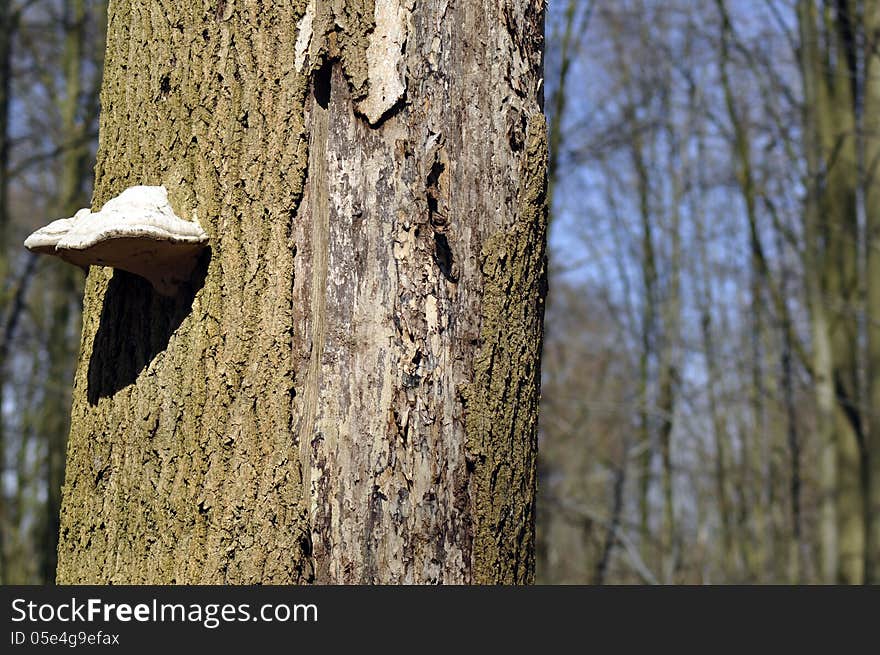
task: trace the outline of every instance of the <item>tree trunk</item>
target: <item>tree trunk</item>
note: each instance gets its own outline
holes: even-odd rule
[[[18,26],[19,14],[7,0],[0,4],[0,273],[5,277],[8,267],[6,250],[8,245],[9,209],[8,202],[9,180],[8,175],[10,152],[10,116],[12,77],[12,60],[14,36]]]
[[[12,69],[12,44],[14,29],[13,12],[9,2],[5,1],[0,4],[0,275],[5,279],[8,272],[7,238],[9,218],[8,214],[9,206],[8,197],[9,181],[8,176],[10,147],[9,115]],[[7,546],[8,516],[5,486],[0,491],[0,583],[5,583],[8,578],[6,550]],[[0,475],[6,476],[6,445],[5,422],[0,413]],[[4,407],[6,377],[4,356],[0,361],[0,408]],[[7,299],[1,298],[5,306]]]
[[[855,68],[851,61],[855,56],[851,21],[854,17],[846,8],[848,3],[840,3],[832,22],[826,17],[830,51],[836,60],[831,71],[825,77],[828,88],[818,109],[824,183],[821,206],[826,222],[826,250],[823,263],[825,269],[826,297],[831,309],[830,328],[834,388],[837,401],[834,421],[837,456],[838,581],[857,585],[863,579],[864,534],[861,479],[860,448],[862,423],[858,371],[859,364],[857,314],[859,310],[858,283],[858,233],[856,207],[858,171],[855,128]]]
[[[75,346],[70,337],[71,325],[79,326],[79,313],[74,304],[81,294],[81,282],[74,268],[53,261],[53,266],[44,272],[50,277],[49,316],[46,343],[48,354],[48,382],[37,419],[39,436],[46,442],[46,520],[40,535],[40,565],[43,581],[50,582],[55,579],[60,519],[61,495],[64,473],[66,444],[69,427],[70,391],[67,383],[71,378],[76,355]],[[64,44],[64,63],[59,110],[63,135],[70,144],[61,151],[57,201],[53,205],[53,215],[70,216],[86,202],[85,189],[91,172],[88,133],[92,127],[91,121],[82,117],[80,110],[83,97],[97,100],[97,87],[85,87],[82,72],[84,64],[84,43],[88,37],[89,11],[84,0],[66,0],[63,6]]]
[[[818,429],[821,441],[821,528],[825,582],[862,583],[864,576],[865,530],[864,497],[864,447],[863,386],[860,382],[859,330],[857,316],[862,306],[858,275],[858,247],[857,186],[859,170],[855,135],[857,54],[853,20],[856,16],[851,3],[839,2],[833,12],[826,5],[821,19],[824,39],[819,40],[819,14],[812,0],[798,1],[798,20],[801,31],[801,64],[805,93],[804,131],[809,176],[805,226],[806,251],[805,266],[812,324],[814,357],[813,367]],[[821,41],[825,51],[818,50]]]
[[[194,0],[172,3],[111,1],[94,203],[96,208],[132,184],[165,184],[178,215],[198,218],[212,240],[188,291],[171,300],[155,294],[145,281],[120,271],[93,268],[87,280],[81,353],[76,378],[62,516],[58,579],[61,583],[377,583],[524,583],[533,579],[536,426],[545,277],[546,142],[541,93],[543,0],[491,1],[336,0],[332,2],[220,2],[210,10]]]
[[[880,88],[880,57],[877,49],[880,42],[880,1],[870,0],[864,4],[866,47],[864,105],[863,117],[864,177],[867,245],[866,268],[866,287],[868,395],[867,463],[865,472],[868,492],[865,501],[866,537],[865,577],[868,584],[880,584],[880,189],[877,184],[880,180]]]

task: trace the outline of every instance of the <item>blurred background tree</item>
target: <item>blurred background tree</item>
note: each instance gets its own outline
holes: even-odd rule
[[[880,5],[876,0],[621,0],[556,0],[548,19],[547,102],[553,149],[553,231],[542,415],[539,577],[546,582],[646,582],[679,583],[876,582],[880,573],[880,341],[880,206],[874,178],[880,151],[880,72],[877,65]]]
[[[880,571],[880,200],[875,179],[880,150],[879,0],[550,0],[547,20],[546,101],[551,140],[551,288],[546,324],[540,467],[538,578],[544,583],[755,583],[878,582]],[[0,579],[3,583],[52,581],[73,361],[78,346],[81,274],[48,258],[32,259],[19,245],[31,228],[89,204],[106,8],[106,0],[3,0],[0,4],[0,404]]]
[[[20,247],[24,236],[48,218],[66,216],[89,203],[99,104],[98,97],[102,64],[106,0],[4,0],[0,5],[0,125],[0,265],[3,275],[0,316],[0,457],[3,469],[0,490],[0,579],[4,584],[53,582],[54,578],[61,485],[63,476],[74,358],[79,341],[82,273],[48,258],[35,258]]]

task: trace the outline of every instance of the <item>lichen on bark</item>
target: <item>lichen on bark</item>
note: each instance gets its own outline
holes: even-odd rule
[[[59,552],[58,582],[110,582],[123,583],[306,581],[312,576],[308,548],[309,531],[298,451],[292,435],[291,393],[295,383],[290,346],[294,256],[290,240],[291,218],[302,196],[307,163],[304,107],[309,78],[295,70],[289,36],[305,8],[305,1],[283,6],[250,1],[211,8],[193,1],[162,6],[143,1],[111,1],[94,208],[134,184],[165,184],[178,215],[189,217],[195,212],[211,239],[211,259],[203,261],[203,285],[170,301],[157,297],[135,276],[93,267],[86,286],[81,358],[76,377]]]
[[[546,288],[547,145],[544,115],[535,113],[529,120],[520,180],[518,220],[509,228],[500,230],[489,238],[482,249],[483,297],[479,352],[474,361],[473,382],[462,388],[467,412],[467,451],[474,470],[472,496],[474,500],[474,574],[476,582],[531,583],[534,569],[534,526],[535,464],[537,452],[537,416],[540,382],[540,350]]]

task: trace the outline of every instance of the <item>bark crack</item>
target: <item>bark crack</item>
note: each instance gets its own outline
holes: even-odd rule
[[[312,467],[312,442],[320,393],[321,362],[325,344],[327,304],[326,295],[329,263],[330,215],[327,152],[328,145],[332,64],[327,63],[315,74],[313,80],[314,96],[309,154],[308,186],[309,190],[311,214],[312,270],[310,306],[310,314],[312,318],[310,340],[311,344],[308,368],[304,382],[304,409],[300,445],[304,475],[303,488],[311,489]],[[311,504],[317,503],[317,494],[312,494]]]

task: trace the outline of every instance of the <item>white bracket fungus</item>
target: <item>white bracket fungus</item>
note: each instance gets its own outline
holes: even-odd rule
[[[175,295],[180,284],[188,280],[197,262],[200,251],[207,245],[208,237],[197,222],[183,220],[174,213],[164,186],[133,186],[107,202],[99,212],[92,213],[89,209],[81,209],[71,218],[57,220],[31,234],[23,244],[33,252],[53,255],[87,270],[90,265],[107,266],[127,271],[147,279],[161,295]]]

